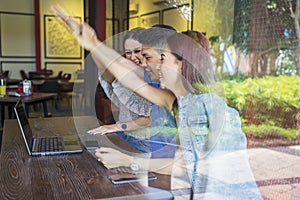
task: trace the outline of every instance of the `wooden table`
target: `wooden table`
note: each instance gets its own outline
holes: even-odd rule
[[[173,199],[173,195],[170,192],[156,188],[143,186],[138,183],[134,183],[118,185],[113,185],[108,178],[108,170],[99,162],[95,159],[91,153],[86,150],[79,154],[60,155],[52,156],[30,157],[28,154],[18,126],[15,119],[5,120],[3,135],[3,139],[0,160],[0,199],[72,199],[133,199]],[[74,133],[78,131],[81,138],[86,139],[85,134],[81,132],[99,125],[95,120],[91,120],[91,117],[77,117],[78,121],[71,117],[55,117],[51,118],[41,118],[29,119],[34,133],[42,135],[41,127],[48,127],[49,121],[59,125],[52,128],[55,130],[61,130],[70,131]],[[106,136],[100,136],[98,141],[101,145],[118,144],[118,146],[131,151],[132,147],[118,136],[114,134]],[[83,123],[86,126],[82,127]]]
[[[29,96],[19,97],[15,97],[7,95],[3,96],[5,97],[0,97],[1,117],[1,124],[3,128],[3,124],[5,116],[5,106],[7,106],[8,110],[9,119],[15,118],[14,117],[14,113],[13,108],[19,98],[22,98],[22,100],[25,104],[25,109],[28,115],[28,105],[38,104],[41,103],[43,108],[44,116],[46,117],[48,116],[48,112],[47,105],[46,101],[54,98],[57,94],[53,93],[33,93],[33,95]]]

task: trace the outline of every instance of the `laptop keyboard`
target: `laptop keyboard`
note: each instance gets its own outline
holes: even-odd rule
[[[62,137],[50,137],[46,138],[39,138],[38,141],[38,145],[37,143],[38,148],[38,152],[47,152],[62,151],[63,149],[63,141]]]

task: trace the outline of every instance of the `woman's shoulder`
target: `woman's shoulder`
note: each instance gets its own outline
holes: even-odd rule
[[[209,103],[215,101],[221,102],[225,102],[223,98],[218,95],[214,93],[210,93],[198,94],[189,93],[188,95],[184,96],[182,96],[178,97],[178,102],[187,103],[195,103],[199,102],[204,103]]]
[[[184,97],[180,97],[178,100],[178,105],[180,112],[189,112],[187,113],[201,112],[205,111],[207,115],[212,116],[212,117],[216,116],[220,117],[221,116],[225,116],[225,114],[229,112],[231,115],[236,114],[235,110],[229,107],[224,99],[218,95],[213,93],[206,93],[204,94],[190,94]]]

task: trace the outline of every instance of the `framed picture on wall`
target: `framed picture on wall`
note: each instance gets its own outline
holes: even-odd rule
[[[57,20],[55,16],[51,15],[44,15],[44,42],[45,58],[66,59],[80,59],[82,56],[82,50],[80,46],[75,38],[65,25]],[[81,21],[81,17],[74,17],[79,21]]]
[[[170,25],[175,28],[178,32],[186,31],[186,30],[190,29],[190,20],[188,20],[188,16],[186,16],[192,14],[190,13],[185,13],[188,12],[190,10],[189,7],[191,5],[187,4],[184,4],[179,6],[165,9],[162,10],[162,23],[165,24]]]
[[[140,16],[140,26],[143,27],[147,28],[159,23],[160,23],[160,11],[154,11],[156,12],[147,13]]]

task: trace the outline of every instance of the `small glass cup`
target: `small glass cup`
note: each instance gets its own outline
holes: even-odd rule
[[[6,89],[7,79],[5,78],[0,78],[0,97],[4,97],[5,94],[6,96]]]

